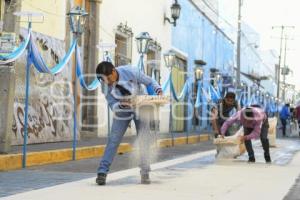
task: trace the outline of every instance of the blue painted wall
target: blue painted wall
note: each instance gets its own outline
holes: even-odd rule
[[[172,46],[189,55],[187,60],[188,66],[188,81],[193,84],[194,80],[194,60],[198,60],[200,59],[204,60],[207,64],[204,69],[204,74],[203,87],[207,90],[209,85],[210,73],[210,68],[217,68],[223,73],[232,74],[233,70],[234,48],[233,44],[219,32],[215,28],[188,0],[180,0],[178,1],[181,6],[181,15],[177,22],[177,26],[172,28]],[[206,116],[208,112],[207,105],[202,105],[202,117]],[[202,125],[202,129],[207,128],[208,122],[206,119]],[[188,128],[192,128],[192,120],[188,120]],[[203,103],[207,100],[202,93],[202,99]],[[193,111],[190,107],[189,110],[189,117]]]

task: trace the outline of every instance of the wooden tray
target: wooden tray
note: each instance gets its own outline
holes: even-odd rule
[[[135,97],[131,100],[132,105],[135,107],[143,105],[158,105],[156,106],[164,105],[169,103],[170,97],[168,96],[159,96],[143,95],[139,95]]]

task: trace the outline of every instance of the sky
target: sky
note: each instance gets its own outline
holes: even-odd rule
[[[300,87],[300,69],[298,65],[300,64],[300,19],[300,14],[299,10],[300,6],[300,0],[244,0],[242,10],[242,20],[246,22],[257,31],[260,35],[260,49],[275,49],[279,54],[280,42],[280,29],[272,29],[272,26],[279,26],[283,25],[290,26],[294,26],[294,29],[286,29],[286,32],[291,39],[287,41],[287,51],[286,64],[291,68],[293,72],[287,78],[288,83],[296,84],[296,87],[299,91]],[[239,0],[235,0],[236,2]]]
[[[260,40],[259,49],[262,50],[275,49],[279,55],[280,41],[280,29],[272,29],[272,26],[279,26],[283,25],[288,26],[294,26],[294,29],[286,29],[286,32],[292,40],[288,40],[287,45],[288,52],[287,50],[286,64],[294,71],[287,78],[287,83],[295,84],[297,89],[300,90],[300,67],[297,66],[300,65],[300,11],[299,13],[300,4],[300,0],[243,0],[242,13],[242,21],[247,23],[249,25],[260,35]],[[237,16],[238,0],[219,0],[220,13],[222,17],[236,27],[237,23]]]

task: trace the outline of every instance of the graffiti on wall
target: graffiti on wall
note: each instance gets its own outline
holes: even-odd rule
[[[72,74],[71,66],[69,63],[61,73],[54,76],[47,74],[41,74],[32,66],[30,70],[30,87],[28,125],[28,143],[40,143],[64,141],[68,141],[72,140],[72,130],[73,122],[72,118],[73,108],[73,98],[71,86]],[[24,55],[16,64],[16,84],[14,108],[14,115],[12,143],[14,145],[18,145],[23,143],[24,131],[25,130],[24,123],[25,89],[25,77],[26,55]],[[41,53],[48,66],[55,66],[65,54],[65,45],[63,41],[38,33],[34,33],[33,35]],[[21,38],[25,35],[26,31],[25,29],[21,31]]]
[[[44,142],[49,142],[60,141],[64,139],[69,141],[71,138],[71,128],[70,119],[72,115],[72,111],[71,102],[68,104],[53,104],[54,101],[45,96],[44,98],[39,99],[39,101],[29,106],[28,125],[28,140],[32,142],[32,143],[37,142],[39,143]],[[16,103],[15,102],[14,107],[13,138],[14,144],[22,144],[23,140],[25,127],[24,124],[24,104]],[[63,110],[66,112],[59,112]]]

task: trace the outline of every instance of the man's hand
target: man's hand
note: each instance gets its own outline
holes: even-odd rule
[[[217,138],[224,138],[224,137],[221,133],[217,131],[217,132],[214,133],[216,139]]]
[[[157,92],[157,96],[158,94],[159,96],[163,95],[162,90],[160,90]]]
[[[123,109],[127,108],[126,109],[132,108],[132,103],[130,99],[124,99],[120,100],[120,107]]]

